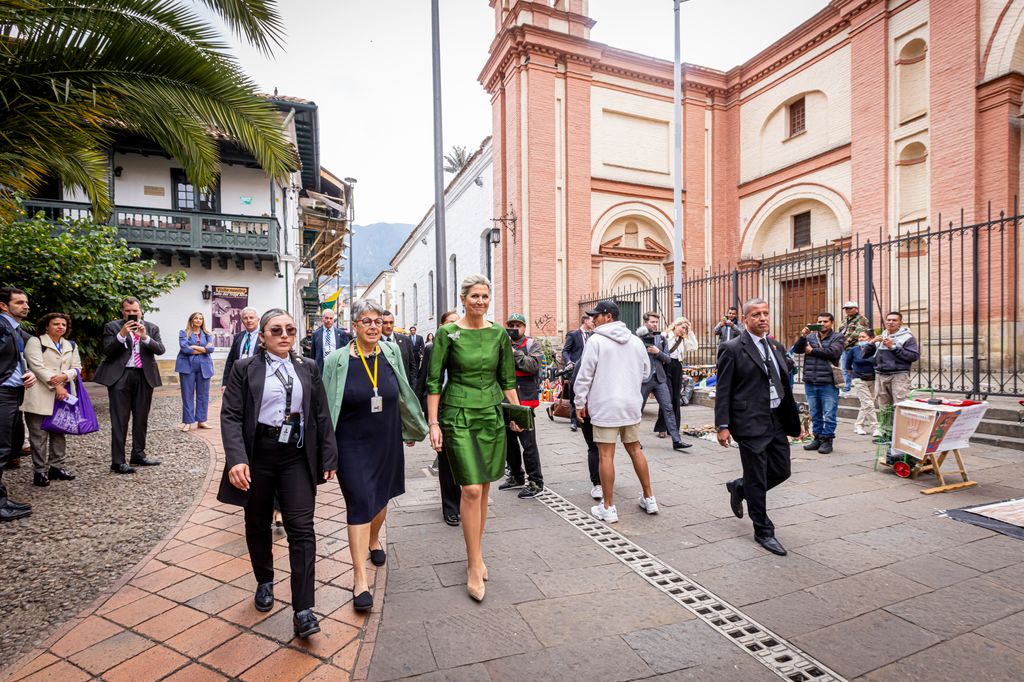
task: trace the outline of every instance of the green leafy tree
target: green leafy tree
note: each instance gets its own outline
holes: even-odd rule
[[[295,154],[285,138],[274,106],[256,94],[255,85],[242,71],[219,32],[196,8],[202,4],[221,17],[237,36],[267,55],[282,40],[283,26],[274,0],[0,0],[0,227],[16,215],[16,193],[34,194],[50,176],[60,179],[65,187],[83,189],[101,220],[111,210],[108,189],[108,154],[114,130],[123,130],[148,136],[181,163],[193,183],[203,190],[212,187],[220,170],[219,146],[211,131],[221,131],[250,152],[269,175],[282,178],[296,166]]]
[[[52,222],[41,216],[12,223],[4,230],[4,248],[0,250],[0,286],[14,286],[26,291],[31,308],[28,322],[33,322],[47,312],[61,311],[68,314],[73,321],[69,337],[77,342],[85,365],[94,368],[98,363],[103,323],[120,317],[120,302],[126,296],[136,296],[145,310],[152,310],[151,301],[181,285],[186,275],[180,271],[164,276],[153,270],[154,261],[139,260],[139,251],[130,247],[117,234],[117,229],[87,220]]]

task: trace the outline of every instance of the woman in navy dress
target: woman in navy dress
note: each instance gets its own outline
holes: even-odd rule
[[[214,372],[214,367],[211,355],[214,350],[211,332],[205,327],[204,315],[197,311],[190,315],[185,329],[179,331],[179,350],[174,370],[179,373],[179,381],[181,390],[183,414],[181,431],[189,431],[197,422],[199,428],[210,428],[207,423],[208,413],[210,382]]]
[[[335,351],[324,362],[324,381],[336,433],[339,456],[339,481],[346,502],[349,544],[353,567],[353,605],[358,612],[372,609],[373,599],[369,591],[365,562],[368,556],[374,565],[381,566],[386,562],[386,554],[378,536],[385,520],[389,500],[405,493],[403,439],[408,446],[425,437],[427,429],[419,404],[406,376],[400,350],[397,345],[380,341],[383,310],[373,302],[359,301],[355,305],[356,337],[350,344]]]

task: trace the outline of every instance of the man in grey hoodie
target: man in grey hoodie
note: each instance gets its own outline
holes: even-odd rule
[[[903,325],[903,314],[897,311],[886,314],[885,331],[872,339],[872,344],[866,347],[863,354],[865,359],[873,358],[876,376],[875,385],[875,398],[877,406],[892,405],[906,399],[910,390],[910,371],[912,363],[920,358],[920,346],[908,327]]]
[[[613,459],[617,440],[621,440],[632,462],[642,488],[639,505],[647,514],[656,514],[659,510],[651,488],[647,461],[639,443],[639,426],[642,416],[641,384],[650,373],[650,360],[642,342],[619,319],[619,308],[613,301],[601,301],[587,314],[593,317],[596,328],[581,357],[574,385],[574,401],[580,423],[589,416],[593,426],[593,439],[598,447],[600,479],[603,497],[591,510],[592,515],[608,524],[618,522],[618,516],[613,497],[615,470]]]

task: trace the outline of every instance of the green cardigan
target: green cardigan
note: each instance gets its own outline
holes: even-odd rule
[[[382,341],[379,345],[383,356],[390,364],[398,380],[400,395],[399,404],[404,441],[422,441],[428,433],[428,427],[418,399],[410,385],[406,375],[400,349],[394,344]],[[336,350],[327,357],[324,362],[323,382],[326,390],[329,408],[334,426],[337,427],[338,419],[345,392],[351,345],[357,342],[353,340],[350,344]]]

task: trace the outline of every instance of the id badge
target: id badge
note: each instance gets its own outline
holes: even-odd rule
[[[68,405],[73,406],[77,404],[78,398],[74,395],[69,393],[64,401]]]
[[[770,399],[773,401],[781,399],[774,384],[770,384]]]
[[[281,428],[278,440],[279,443],[286,444],[288,443],[292,432],[292,424],[284,423]]]
[[[381,413],[383,410],[383,398],[379,396],[375,396],[371,398],[371,413]]]

